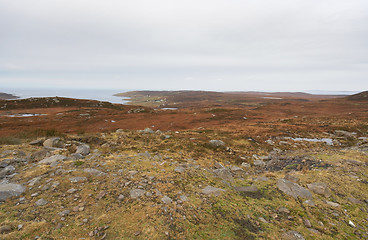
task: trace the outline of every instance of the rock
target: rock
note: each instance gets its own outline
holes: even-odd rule
[[[118,200],[121,201],[126,197],[122,194],[121,193],[118,197]]]
[[[363,204],[363,202],[362,201],[352,197],[348,197],[347,199],[352,203],[357,204]]]
[[[23,193],[26,189],[23,185],[10,183],[6,183],[8,184],[0,184],[0,202],[2,202],[6,200],[7,198],[15,196],[18,196]]]
[[[310,206],[315,207],[315,204],[313,200],[305,200],[304,203],[305,204]]]
[[[304,219],[303,221],[304,225],[308,228],[311,228],[312,226],[309,220],[308,219]]]
[[[259,167],[264,167],[265,165],[265,163],[261,160],[254,160],[253,163],[254,166]]]
[[[105,191],[101,191],[97,196],[96,198],[99,200],[100,200],[106,196],[107,192]]]
[[[357,134],[358,133],[352,132],[351,132],[340,130],[335,130],[335,134],[338,136],[344,137],[347,138],[355,138]]]
[[[214,168],[217,169],[223,169],[224,167],[221,163],[217,162],[214,163]]]
[[[298,177],[294,176],[295,175],[286,174],[285,177],[285,179],[295,183],[299,183],[299,181],[300,181]]]
[[[257,218],[262,222],[264,223],[268,223],[268,222],[265,218],[261,217]]]
[[[141,189],[134,189],[130,190],[130,196],[132,199],[136,199],[144,195],[145,191]]]
[[[216,147],[221,147],[225,146],[225,143],[223,141],[219,140],[210,140],[209,143],[211,146]]]
[[[166,196],[165,195],[162,199],[161,197],[161,201],[165,204],[169,204],[172,203],[172,199],[170,197]]]
[[[222,193],[226,191],[226,190],[223,189],[210,186],[208,186],[202,189],[202,193],[206,195],[211,195],[218,196],[222,194]]]
[[[180,198],[180,200],[184,202],[188,201],[188,197],[185,195],[181,195]]]
[[[73,194],[79,190],[72,188],[66,191],[68,192],[66,193]]]
[[[321,182],[317,182],[315,183],[307,184],[307,187],[313,192],[317,194],[324,195],[322,196],[329,197],[331,194],[329,188],[328,189],[327,184]]]
[[[47,201],[42,198],[38,200],[35,202],[36,207],[37,206],[43,206],[49,203],[47,202],[49,201]]]
[[[41,176],[37,177],[36,177],[28,181],[28,186],[33,186],[39,183],[42,178]]]
[[[285,240],[305,240],[305,239],[302,234],[296,231],[289,231],[283,234],[282,235],[282,239]]]
[[[155,132],[150,128],[145,128],[143,131],[143,133],[148,134],[154,134]]]
[[[57,230],[58,230],[62,228],[63,226],[63,224],[59,223],[55,226],[56,231]]]
[[[65,210],[63,211],[58,213],[59,216],[64,217],[70,214],[70,210]]]
[[[11,232],[12,230],[11,226],[7,225],[4,225],[0,227],[0,234],[6,234]]]
[[[83,170],[85,173],[88,173],[95,176],[103,176],[107,174],[103,172],[93,168],[87,168]]]
[[[59,137],[55,137],[53,138],[47,139],[47,140],[43,142],[43,146],[45,147],[52,148],[64,148],[65,144],[63,143]]]
[[[356,226],[350,219],[348,223],[349,225],[350,226],[354,228],[356,227]]]
[[[89,154],[90,152],[90,146],[86,144],[85,144],[78,146],[76,150],[76,154],[80,154],[84,156]]]
[[[285,179],[279,179],[277,183],[277,188],[286,194],[295,198],[301,198],[312,199],[312,194],[306,189],[297,184]]]
[[[326,204],[332,207],[338,207],[341,205],[339,204],[334,202],[328,201],[326,199],[325,203],[326,201]]]
[[[213,170],[214,174],[218,177],[224,180],[227,180],[232,181],[233,179],[233,175],[230,170],[229,170],[226,168],[220,168],[222,169],[217,169]]]
[[[8,165],[10,166],[7,166],[1,170],[0,171],[0,179],[6,177],[8,175],[12,174],[15,170],[15,169],[12,165]]]
[[[240,165],[245,168],[250,168],[250,164],[245,162],[244,162]]]
[[[39,164],[43,164],[48,165],[55,164],[66,159],[66,157],[62,155],[53,155],[53,156],[46,158],[40,161],[39,160]]]
[[[23,229],[23,224],[19,224],[17,227],[18,232],[19,231]]]
[[[267,181],[271,180],[267,177],[263,176],[262,177],[258,177],[253,179],[255,181]]]
[[[245,171],[241,168],[237,166],[232,165],[230,168],[231,171],[236,172],[242,172]]]
[[[72,160],[79,160],[84,158],[84,156],[82,154],[78,153],[73,153],[69,158]]]
[[[50,152],[48,150],[44,149],[39,151],[38,151],[31,154],[30,157],[31,160],[40,160],[51,156]]]
[[[174,171],[180,173],[181,173],[185,172],[185,168],[181,166],[177,166],[179,167],[176,167]]]
[[[44,141],[44,139],[37,139],[32,141],[28,144],[31,145],[35,145],[42,146]]]
[[[254,185],[250,186],[242,187],[244,186],[238,186],[234,187],[234,190],[239,192],[246,193],[255,193],[259,191],[259,189]]]
[[[85,177],[72,177],[68,179],[73,183],[83,182],[87,180],[87,178]]]
[[[283,207],[280,207],[278,210],[279,213],[285,214],[289,214],[290,212],[287,208]]]

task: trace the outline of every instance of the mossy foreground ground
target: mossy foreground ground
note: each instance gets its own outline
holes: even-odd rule
[[[41,141],[30,144],[26,142],[16,145],[2,145],[0,149],[0,162],[4,168],[11,165],[15,168],[3,175],[2,183],[17,183],[26,187],[26,191],[18,196],[10,197],[0,205],[0,239],[367,239],[368,163],[366,138],[342,131],[339,136],[331,134],[333,145],[322,142],[295,141],[291,139],[276,138],[265,140],[218,131],[197,130],[174,132],[154,132],[147,129],[143,131],[119,130],[115,132],[89,135],[65,135],[58,140],[62,148],[44,147]],[[293,197],[278,189],[278,179],[285,179],[311,193],[313,198]],[[90,145],[90,149],[76,155],[77,146]],[[45,163],[40,161],[54,155],[61,155],[58,160]],[[316,183],[324,187],[316,190],[309,186]]]

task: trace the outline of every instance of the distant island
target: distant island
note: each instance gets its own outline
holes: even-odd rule
[[[5,93],[0,92],[0,99],[4,100],[8,100],[17,99],[20,97],[11,94]]]

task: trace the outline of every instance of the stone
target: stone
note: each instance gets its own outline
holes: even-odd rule
[[[107,192],[105,191],[101,191],[97,196],[96,198],[99,200],[100,200],[106,196]]]
[[[28,144],[31,145],[36,145],[40,146],[43,145],[44,139],[37,139],[32,141]]]
[[[17,227],[18,232],[19,231],[23,229],[23,224],[19,224]]]
[[[130,196],[132,199],[136,199],[139,198],[144,195],[145,191],[141,189],[133,189],[131,190],[130,191]]]
[[[78,153],[73,153],[69,158],[72,160],[79,160],[84,158],[84,156],[82,154]]]
[[[352,197],[348,197],[347,199],[352,203],[357,204],[363,204],[363,202],[362,201]]]
[[[72,194],[76,192],[77,191],[79,190],[72,188],[68,190],[67,189],[67,193]]]
[[[290,174],[286,174],[285,177],[285,179],[295,183],[299,183],[300,179],[299,178],[295,176]]]
[[[305,240],[305,239],[302,234],[296,231],[289,231],[283,234],[282,235],[282,239],[285,240]]]
[[[87,168],[83,170],[83,172],[88,173],[95,176],[103,176],[107,174],[103,172],[93,168]]]
[[[312,227],[311,222],[307,219],[303,219],[303,221],[304,225],[308,228],[311,228]]]
[[[259,189],[254,185],[250,186],[242,187],[244,186],[238,186],[234,187],[234,190],[239,192],[246,193],[254,193],[259,192]]]
[[[155,132],[150,128],[145,128],[143,131],[143,133],[148,134],[154,134]]]
[[[305,199],[304,204],[314,207],[315,207],[315,202],[312,200],[306,200]]]
[[[220,168],[222,169],[217,169],[213,170],[214,174],[218,177],[224,180],[227,180],[232,181],[233,179],[233,175],[229,169],[225,168]]]
[[[161,201],[165,204],[169,204],[172,203],[172,199],[170,197],[166,196],[165,195],[162,199],[161,197]]]
[[[63,211],[58,213],[59,216],[64,217],[70,214],[70,210],[65,210]]]
[[[50,152],[48,150],[44,149],[41,150],[36,152],[35,152],[30,155],[30,159],[33,160],[40,160],[51,156]]]
[[[36,177],[28,181],[28,186],[33,186],[39,183],[42,178],[41,176],[37,177]]]
[[[216,147],[221,147],[225,146],[225,143],[223,141],[219,140],[210,140],[209,143],[211,146]]]
[[[0,227],[0,234],[6,234],[11,232],[12,230],[11,226],[7,225],[4,225]]]
[[[43,206],[47,204],[48,204],[48,200],[47,202],[46,200],[42,198],[38,200],[35,202],[36,207],[37,206]]]
[[[76,154],[80,154],[84,156],[89,154],[90,152],[90,146],[86,144],[82,144],[84,145],[79,145],[76,150]]]
[[[332,207],[338,207],[341,205],[339,204],[334,202],[328,201],[326,199],[325,203],[326,201],[326,204]]]
[[[250,168],[250,164],[245,162],[244,162],[240,165],[245,168]]]
[[[11,165],[9,165],[7,166],[1,170],[0,171],[0,179],[6,177],[8,175],[12,174],[15,170],[15,168]]]
[[[87,180],[87,178],[85,177],[72,177],[68,179],[73,183],[83,182]]]
[[[181,166],[177,166],[179,167],[176,167],[174,171],[180,173],[181,173],[185,172],[185,168]]]
[[[289,214],[290,212],[287,208],[283,207],[280,207],[278,210],[279,213],[285,214]]]
[[[188,197],[185,195],[181,195],[180,198],[180,200],[184,202],[188,201]]]
[[[223,189],[210,186],[208,186],[204,188],[203,187],[202,192],[203,194],[208,195],[220,196],[222,193],[226,191],[226,190]]]
[[[348,223],[349,225],[350,226],[354,228],[356,227],[356,226],[350,219]]]
[[[40,161],[39,160],[39,164],[51,165],[52,164],[62,161],[66,159],[66,156],[60,155],[53,155],[53,156],[46,158]]]
[[[241,168],[237,166],[232,165],[230,168],[231,171],[236,172],[242,172],[245,171]]]
[[[5,184],[0,184],[0,202],[4,202],[7,198],[15,196],[18,196],[24,192],[25,192],[26,188],[22,185],[18,184],[9,183]]]
[[[265,163],[261,160],[254,160],[253,163],[254,166],[259,167],[264,167],[265,165]]]
[[[53,137],[55,138],[51,138],[44,141],[43,144],[44,147],[53,148],[64,148],[65,145],[59,137]]]
[[[253,179],[255,181],[267,181],[271,180],[267,177],[263,176],[262,177],[258,177]]]
[[[121,201],[126,197],[122,194],[121,193],[118,197],[118,200]]]
[[[306,189],[297,184],[285,179],[279,179],[277,183],[277,186],[279,190],[286,194],[295,198],[299,198],[312,199],[312,194]]]
[[[328,189],[327,184],[319,182],[314,183],[308,184],[307,185],[308,189],[309,189],[313,192],[317,194],[324,195],[322,196],[329,197],[331,194],[329,188]]]

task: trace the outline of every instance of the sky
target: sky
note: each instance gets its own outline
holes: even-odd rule
[[[226,91],[293,91],[317,90],[350,91],[368,90],[368,0],[362,0],[179,0],[27,0],[0,0],[0,87],[23,87],[46,88],[72,88],[174,90],[184,89]]]

